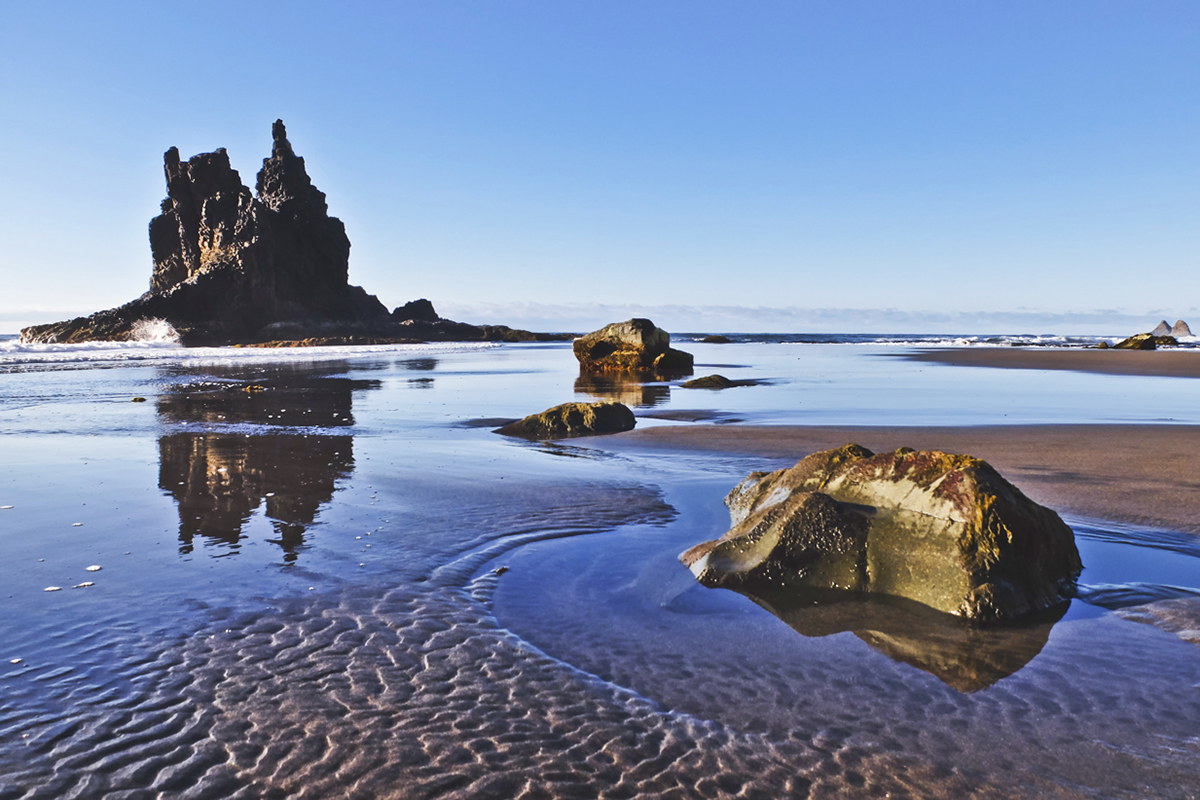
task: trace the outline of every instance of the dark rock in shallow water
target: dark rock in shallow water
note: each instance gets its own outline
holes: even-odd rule
[[[699,343],[710,343],[725,344],[732,343],[733,340],[723,335],[709,335],[699,339]]]
[[[1120,349],[1143,350],[1154,350],[1160,346],[1178,346],[1178,341],[1171,335],[1159,335],[1152,333],[1142,333],[1129,337],[1114,345],[1113,348]]]
[[[1152,350],[1156,349],[1156,337],[1149,333],[1142,333],[1129,337],[1114,345],[1113,348],[1118,349],[1145,350]]]
[[[670,335],[647,319],[635,318],[619,323],[614,323],[574,340],[573,350],[580,363],[581,371],[593,373],[620,372],[632,372],[650,376],[683,375],[692,373],[693,359],[691,354],[670,348]]]
[[[503,435],[533,439],[552,439],[594,435],[626,431],[635,428],[636,420],[631,410],[621,403],[566,403],[499,428],[495,432]]]
[[[769,473],[753,473],[726,497],[734,527],[720,539],[695,546],[680,556],[702,583],[749,592],[815,589],[881,593],[911,599],[943,612],[978,621],[1008,620],[1055,605],[1067,598],[1082,567],[1072,533],[1056,513],[1029,500],[985,462],[972,457],[904,448],[877,456],[855,444],[809,456],[790,469]]]
[[[312,184],[303,159],[295,154],[282,121],[274,122],[273,149],[257,176],[257,198],[251,195],[223,149],[197,155],[184,162],[174,146],[163,155],[167,194],[160,212],[148,225],[154,267],[148,293],[125,305],[74,320],[26,328],[22,332],[22,342],[69,342],[138,339],[146,322],[165,322],[152,329],[173,332],[184,345],[206,345],[365,336],[391,339],[524,341],[547,338],[567,338],[513,330],[504,326],[476,326],[439,319],[428,300],[415,301],[390,314],[378,299],[348,282],[349,241],[342,221],[329,215],[325,195]]]
[[[718,390],[728,388],[759,385],[759,381],[749,380],[732,380],[718,374],[714,374],[681,383],[681,388],[694,389],[703,389]]]

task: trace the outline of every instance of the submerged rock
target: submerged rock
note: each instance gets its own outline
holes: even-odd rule
[[[619,323],[614,323],[574,340],[573,349],[583,372],[635,372],[655,375],[690,374],[693,367],[692,354],[670,348],[670,335],[648,319],[635,318]]]
[[[982,460],[969,456],[908,449],[877,455],[855,444],[812,455],[788,470],[751,474],[725,498],[734,525],[722,538],[689,548],[680,558],[703,584],[755,593],[793,589],[880,593],[911,599],[943,612],[978,621],[1009,620],[1067,600],[1082,568],[1072,532],[1053,511],[1031,501]]]
[[[636,420],[632,411],[622,403],[569,403],[560,405],[499,428],[495,432],[504,435],[532,439],[551,439],[588,436],[626,431],[635,428]]]
[[[708,343],[725,344],[732,343],[733,340],[726,336],[722,335],[709,335],[699,339],[699,342],[704,343]]]

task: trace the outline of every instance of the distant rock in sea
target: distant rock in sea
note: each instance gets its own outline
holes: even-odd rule
[[[1172,328],[1166,320],[1162,320],[1158,324],[1149,334],[1156,337],[1159,336],[1172,335]]]
[[[523,340],[569,337],[540,335],[499,326],[475,326],[440,319],[427,299],[411,302],[391,312],[374,296],[348,282],[349,241],[342,221],[329,215],[325,195],[312,184],[302,157],[296,155],[280,119],[272,127],[273,148],[258,174],[254,197],[233,168],[224,147],[183,161],[174,146],[163,155],[167,192],[160,214],[148,224],[153,266],[149,292],[125,305],[74,320],[26,328],[21,333],[23,342],[119,341],[139,338],[148,321],[165,321],[185,345],[208,345],[348,337],[436,340]]]
[[[1188,336],[1193,336],[1189,326],[1184,320],[1177,320],[1170,330],[1168,334],[1175,337]]]

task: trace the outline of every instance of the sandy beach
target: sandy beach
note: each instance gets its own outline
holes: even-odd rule
[[[1172,349],[1145,351],[1085,348],[1064,349],[995,347],[982,348],[977,347],[929,350],[899,355],[906,360],[959,366],[1030,370],[1063,370],[1112,375],[1200,378],[1200,349]]]
[[[854,442],[880,453],[903,446],[971,454],[987,460],[1031,498],[1062,513],[1129,524],[1200,533],[1200,425],[1035,425],[976,427],[756,426],[740,425],[681,425],[652,427],[613,436],[603,442],[604,448],[701,451],[797,460],[810,453]]]

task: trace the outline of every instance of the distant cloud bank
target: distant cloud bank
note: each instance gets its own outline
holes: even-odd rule
[[[502,324],[542,331],[585,331],[634,316],[652,318],[660,327],[674,332],[845,333],[1077,334],[1086,335],[1127,335],[1152,329],[1160,319],[1188,318],[1189,314],[1200,319],[1196,308],[1183,313],[1158,311],[1135,314],[1117,310],[1052,313],[1034,310],[995,312],[942,312],[883,309],[654,305],[579,304],[561,305],[530,303],[466,304],[433,301],[441,316],[481,324]]]
[[[636,317],[649,317],[666,330],[675,332],[774,333],[849,333],[1068,334],[1117,336],[1149,331],[1163,318],[1170,322],[1182,318],[1195,328],[1200,324],[1200,309],[1192,308],[1182,312],[1157,310],[1136,314],[1121,310],[1102,310],[1053,313],[1035,310],[995,312],[944,312],[877,309],[719,306],[513,303],[475,304],[433,300],[436,309],[442,317],[479,324],[503,324],[532,330],[587,332],[610,322]],[[62,309],[17,309],[0,312],[0,334],[16,334],[24,326],[73,318],[96,310]]]

